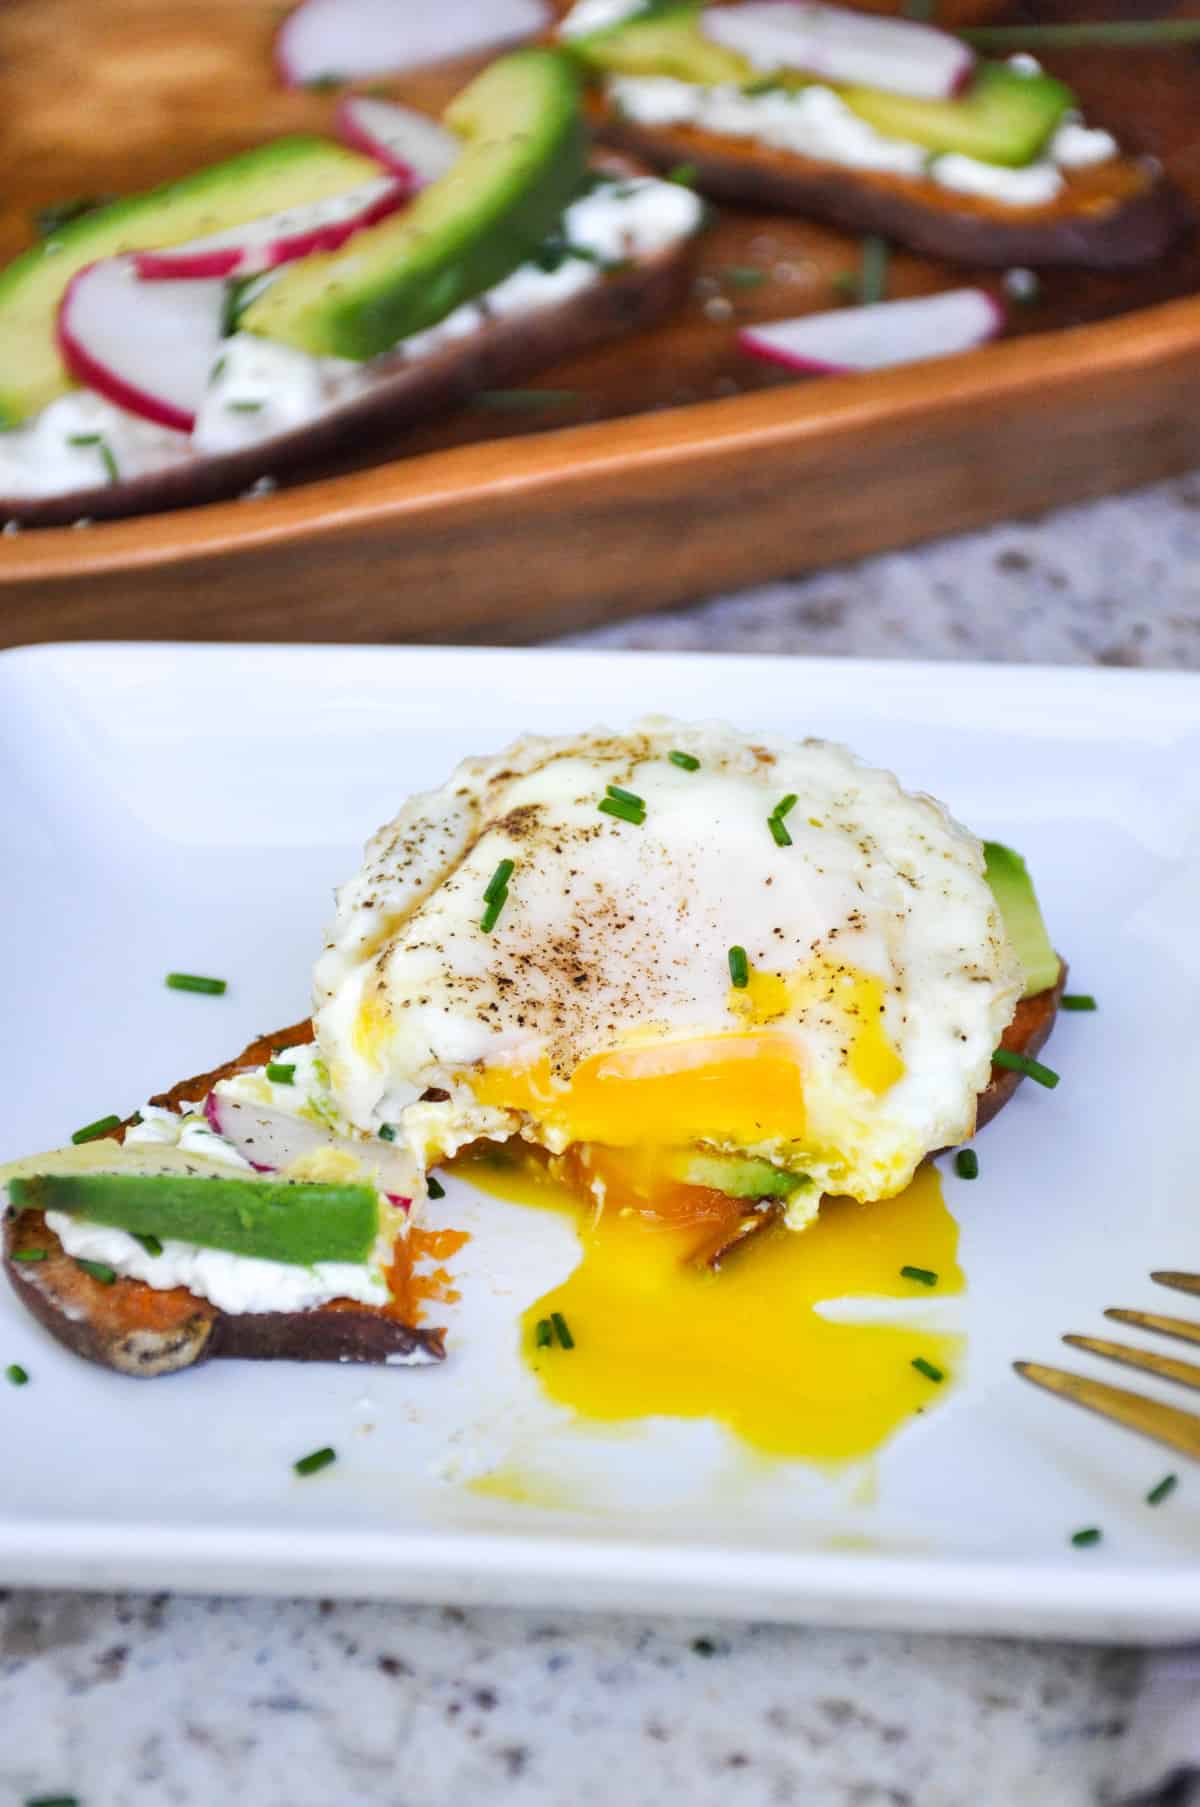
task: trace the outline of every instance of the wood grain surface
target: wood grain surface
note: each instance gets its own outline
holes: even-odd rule
[[[795,219],[726,210],[703,243],[693,296],[676,322],[547,370],[539,386],[572,397],[510,414],[474,407],[402,437],[381,436],[271,495],[105,525],[25,532],[0,539],[0,644],[78,636],[370,640],[459,637],[518,639],[804,569],[1148,480],[1200,461],[1200,244],[1194,236],[1157,266],[1134,274],[1047,273],[1036,305],[1014,311],[1009,340],[968,357],[861,378],[798,382],[736,350],[734,327],[832,304],[835,279],[858,260],[854,239]],[[274,77],[269,45],[281,8],[257,0],[7,0],[0,13],[1,258],[28,243],[30,210],[77,193],[129,193],[288,130],[329,130],[335,96],[284,90]],[[1123,144],[1159,156],[1185,193],[1200,204],[1200,60],[1193,51],[1088,52],[1043,59],[1077,87],[1090,119],[1115,127]],[[436,111],[473,70],[465,63],[410,73],[388,85],[395,96]],[[976,274],[900,254],[890,264],[889,294],[923,293]]]

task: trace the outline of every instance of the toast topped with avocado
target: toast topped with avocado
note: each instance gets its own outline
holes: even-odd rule
[[[3,1228],[3,1266],[20,1300],[72,1352],[132,1376],[152,1379],[217,1357],[398,1364],[441,1360],[444,1332],[424,1325],[412,1269],[419,1254],[423,1200],[441,1196],[389,1123],[370,1136],[344,1121],[309,1020],[256,1040],[224,1066],[179,1082],[125,1121],[94,1124],[77,1146],[0,1168],[7,1198]],[[1048,938],[1024,863],[1010,849],[986,845],[986,878],[1025,985],[974,1111],[978,1129],[1008,1102],[1053,1029],[1067,971]],[[726,1229],[699,1259],[717,1269],[747,1240],[782,1217],[804,1178],[764,1160],[701,1148],[680,1152],[674,1184],[724,1196]],[[446,1095],[430,1091],[417,1101],[436,1109]]]
[[[497,60],[458,95],[439,122],[377,100],[352,96],[338,116],[351,148],[308,136],[279,140],[166,187],[104,206],[67,224],[0,273],[0,437],[0,518],[34,526],[183,505],[235,493],[300,461],[358,443],[373,430],[405,426],[522,380],[609,337],[659,321],[686,293],[690,244],[704,217],[699,198],[610,153],[593,159],[575,63],[553,48],[531,47]]]
[[[926,255],[981,265],[1073,265],[1110,269],[1140,264],[1162,256],[1184,220],[1183,204],[1152,161],[1126,154],[1111,134],[1083,123],[1072,90],[1023,55],[1005,62],[977,59],[964,41],[925,23],[785,0],[741,0],[710,6],[698,0],[637,0],[625,7],[598,9],[595,0],[582,0],[560,23],[558,38],[575,56],[591,85],[594,116],[603,139],[661,168],[687,164],[700,191],[722,200],[793,211],[852,230],[881,234]]]

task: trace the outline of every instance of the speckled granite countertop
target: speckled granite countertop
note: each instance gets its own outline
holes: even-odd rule
[[[1151,1778],[1153,1756],[1128,1729],[1141,1663],[1136,1653],[1030,1644],[428,1608],[11,1593],[0,1597],[0,1807],[41,1795],[75,1794],[83,1807],[213,1807],[238,1799],[256,1807],[443,1807],[465,1800],[524,1807],[601,1804],[745,1807],[794,1802],[821,1807],[1103,1807]],[[765,652],[1200,667],[1200,474],[1146,492],[574,637],[576,644]]]

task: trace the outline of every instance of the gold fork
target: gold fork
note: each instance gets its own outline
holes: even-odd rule
[[[1039,1363],[1018,1361],[1013,1364],[1017,1373],[1037,1386],[1189,1456],[1200,1459],[1200,1415],[1148,1399],[1131,1390],[1113,1386]],[[1088,1336],[1067,1334],[1062,1339],[1066,1344],[1200,1391],[1200,1364],[1148,1352],[1131,1345]],[[1178,1317],[1121,1308],[1108,1308],[1104,1315],[1111,1320],[1200,1346],[1200,1324]],[[1158,1269],[1149,1276],[1159,1285],[1200,1296],[1200,1274]]]

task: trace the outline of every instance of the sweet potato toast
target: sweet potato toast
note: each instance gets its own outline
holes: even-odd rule
[[[140,477],[44,498],[0,498],[0,518],[31,526],[67,524],[82,517],[100,519],[189,506],[238,494],[260,479],[360,443],[374,432],[407,427],[465,404],[482,391],[516,385],[560,362],[611,338],[655,325],[685,301],[690,281],[691,240],[683,239],[665,251],[630,262],[564,301],[532,312],[493,320],[482,329],[408,362],[398,355],[380,359],[380,381],[365,393],[346,400],[307,424],[235,452],[204,456]],[[625,159],[599,158],[597,166],[618,173],[645,173]]]
[[[1187,221],[1184,200],[1152,164],[1126,157],[1065,173],[1065,188],[1054,201],[1038,206],[1014,207],[941,187],[932,181],[843,166],[687,126],[658,127],[635,123],[598,104],[594,122],[602,140],[662,170],[685,164],[694,170],[697,190],[717,200],[802,214],[854,231],[878,233],[931,257],[983,266],[1073,266],[1112,270],[1152,262],[1164,253]]]

